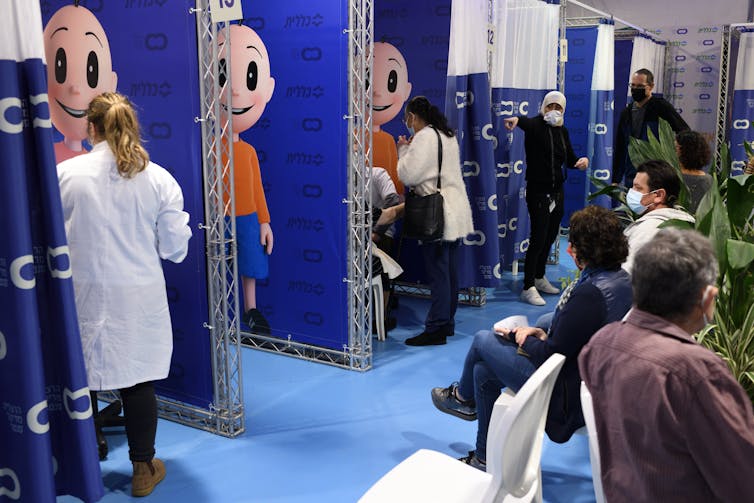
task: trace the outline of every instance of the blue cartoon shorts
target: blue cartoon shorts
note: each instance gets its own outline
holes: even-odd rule
[[[236,217],[237,246],[238,254],[238,270],[240,275],[251,278],[262,279],[267,278],[269,271],[269,258],[260,242],[260,226],[257,213]]]

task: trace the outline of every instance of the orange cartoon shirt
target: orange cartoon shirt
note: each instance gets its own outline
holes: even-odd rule
[[[243,216],[256,213],[260,224],[270,222],[270,216],[262,184],[261,173],[257,153],[253,146],[243,141],[233,142],[234,172],[235,195],[236,201],[236,216]],[[224,180],[226,187],[228,181],[226,176]],[[226,194],[224,199],[227,204],[228,199]],[[224,155],[223,162],[228,161]]]
[[[383,130],[373,131],[373,140],[374,144],[373,153],[373,166],[384,168],[390,176],[394,184],[398,194],[403,194],[404,190],[403,184],[400,180],[397,173],[397,164],[398,160],[397,149],[394,137]]]

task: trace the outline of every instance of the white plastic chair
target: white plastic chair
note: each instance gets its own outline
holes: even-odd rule
[[[554,384],[566,357],[555,353],[531,376],[514,397],[502,393],[495,403],[489,427],[487,443],[487,473],[483,472],[442,453],[422,448],[395,467],[374,484],[360,499],[358,503],[393,503],[408,502],[459,503],[526,502],[533,501],[538,495],[541,501],[541,486],[538,478],[546,416]]]
[[[580,394],[582,410],[585,421],[588,434],[590,462],[592,469],[593,483],[596,500],[597,503],[605,503],[605,498],[602,485],[601,474],[601,465],[598,439],[592,399],[591,395],[585,383],[582,380],[581,385]]]
[[[384,295],[381,275],[377,274],[372,278],[371,286],[373,293],[372,298],[372,302],[374,306],[374,317],[377,333],[378,340],[382,341],[386,340],[385,324],[384,317]]]

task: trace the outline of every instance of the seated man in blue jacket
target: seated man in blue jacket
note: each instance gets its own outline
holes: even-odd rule
[[[579,396],[580,379],[577,358],[582,348],[599,329],[608,323],[621,319],[632,305],[631,277],[620,267],[628,253],[628,245],[619,220],[615,213],[602,207],[590,206],[573,214],[570,221],[570,242],[567,250],[580,270],[580,277],[564,291],[556,308],[549,332],[533,327],[523,327],[508,331],[481,331],[477,333],[467,354],[460,380],[446,388],[432,389],[432,401],[442,411],[469,421],[478,420],[476,449],[460,460],[482,470],[486,470],[486,445],[489,422],[494,404],[504,386],[517,392],[530,376],[554,353],[566,355],[566,361],[558,377],[551,399],[545,431],[553,441],[562,443],[568,440],[575,430],[584,425]]]

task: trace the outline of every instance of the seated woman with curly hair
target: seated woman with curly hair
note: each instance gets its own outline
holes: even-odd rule
[[[530,376],[554,353],[566,355],[566,361],[558,377],[551,399],[546,426],[547,435],[555,442],[566,442],[578,428],[584,425],[579,396],[580,377],[577,362],[578,354],[595,332],[608,323],[621,319],[631,307],[632,293],[629,274],[620,268],[628,253],[628,244],[617,216],[611,211],[600,207],[590,206],[573,214],[570,221],[570,242],[567,250],[580,270],[580,277],[564,291],[556,309],[549,332],[533,327],[523,327],[512,330],[482,331],[477,333],[467,354],[460,380],[446,388],[432,389],[432,402],[441,411],[469,421],[479,418],[475,452],[471,451],[462,461],[482,470],[486,470],[486,450],[487,432],[494,403],[505,386],[517,392]]]
[[[689,191],[688,212],[694,214],[702,198],[712,186],[712,177],[702,169],[710,163],[711,157],[711,150],[705,138],[699,133],[695,131],[683,131],[676,135],[675,144],[683,180]]]

